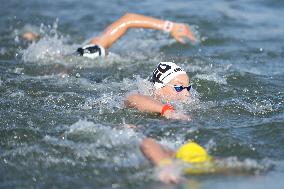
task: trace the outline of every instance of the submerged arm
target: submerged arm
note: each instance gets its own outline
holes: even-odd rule
[[[115,42],[126,33],[129,28],[145,28],[165,31],[170,33],[175,39],[181,43],[185,43],[184,39],[182,38],[187,38],[192,41],[196,41],[196,40],[188,25],[186,24],[160,20],[155,18],[145,16],[137,14],[128,13],[123,16],[119,19],[106,28],[101,35],[95,38],[90,41],[90,44],[95,44],[103,46],[105,48],[110,48],[114,42]]]
[[[150,160],[153,164],[157,166],[161,164],[162,161],[162,164],[164,160],[170,160],[174,156],[174,152],[172,151],[166,150],[158,143],[153,139],[151,138],[144,138],[140,146],[140,148],[145,157]]]
[[[140,149],[146,158],[148,158],[154,165],[159,167],[157,174],[158,177],[162,182],[167,183],[179,183],[181,180],[180,175],[176,170],[176,166],[172,161],[173,156],[174,158],[175,152],[170,150],[166,150],[157,142],[154,139],[150,138],[145,138],[144,140],[143,138],[141,145],[140,144]]]

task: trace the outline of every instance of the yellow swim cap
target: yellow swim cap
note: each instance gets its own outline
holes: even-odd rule
[[[176,158],[188,163],[202,163],[209,162],[212,158],[211,156],[207,154],[206,150],[198,144],[194,142],[191,141],[187,143],[180,147],[176,154]]]

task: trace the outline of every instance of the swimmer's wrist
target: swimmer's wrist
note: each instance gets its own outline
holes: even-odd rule
[[[167,111],[174,110],[174,107],[169,104],[166,104],[162,107],[161,112],[161,116],[164,116]]]
[[[164,20],[163,26],[163,30],[166,32],[170,33],[173,29],[174,23],[170,21],[166,20],[165,22]]]
[[[172,159],[168,158],[165,158],[163,159],[158,162],[158,166],[161,167],[172,164],[173,163]]]

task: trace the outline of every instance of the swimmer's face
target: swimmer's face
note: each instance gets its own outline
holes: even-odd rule
[[[183,89],[181,92],[177,92],[173,86],[176,85],[182,86],[185,87],[189,86],[190,81],[188,75],[186,74],[180,74],[171,80],[166,86],[156,90],[155,93],[158,97],[162,98],[168,102],[175,100],[184,101],[185,101],[190,97],[190,93],[187,89]]]

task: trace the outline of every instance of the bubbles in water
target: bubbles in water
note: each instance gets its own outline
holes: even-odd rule
[[[277,109],[275,105],[268,99],[259,100],[259,99],[252,100],[248,99],[246,100],[238,99],[234,99],[229,102],[225,100],[222,104],[228,105],[229,104],[233,104],[237,106],[242,109],[244,109],[249,112],[255,115],[261,115],[266,114],[270,112],[277,111]]]
[[[106,125],[96,124],[90,121],[84,120],[79,120],[79,121],[70,126],[63,134],[63,140],[54,137],[46,136],[45,139],[50,144],[58,146],[67,147],[75,153],[78,158],[87,158],[103,159],[106,164],[115,164],[119,166],[129,166],[135,164],[137,165],[140,160],[141,156],[139,149],[139,145],[142,135],[133,131],[132,129],[120,129],[112,128]]]
[[[64,44],[65,39],[56,35],[52,37],[48,36],[44,37],[37,42],[33,42],[27,49],[23,50],[22,59],[25,62],[31,62],[39,64],[47,64],[51,62],[55,63],[53,62],[60,63],[60,60],[64,62],[63,60],[64,56],[65,55],[73,53],[74,49],[72,46],[67,46],[69,45]]]
[[[23,72],[24,68],[20,68],[16,67],[13,72],[17,74],[23,74]]]
[[[267,114],[265,113],[273,111],[273,104],[268,100],[262,100],[260,101],[254,101],[250,104],[245,104],[245,108],[249,111],[255,114]]]
[[[221,76],[217,75],[217,73],[214,73],[210,74],[198,74],[194,76],[194,78],[205,79],[203,80],[213,81],[219,84],[221,84],[226,85],[227,83],[226,78],[225,78]]]
[[[152,83],[147,79],[143,79],[138,75],[136,75],[134,76],[136,81],[133,83],[135,83],[137,88],[138,88],[139,93],[144,94],[142,95],[152,96],[154,93],[154,87]]]
[[[228,172],[237,173],[242,173],[251,172],[255,174],[259,174],[260,172],[264,172],[269,170],[272,166],[272,164],[270,161],[264,160],[259,162],[255,160],[247,158],[242,161],[238,160],[238,158],[236,157],[227,157],[229,158],[221,159],[217,160],[217,165],[224,168],[226,170],[227,168]]]
[[[115,113],[117,109],[121,109],[123,106],[123,97],[121,96],[119,96],[111,92],[112,93],[105,93],[101,95],[101,96],[97,98],[92,102],[93,107],[99,108],[99,112],[101,115],[104,111],[108,110],[106,111],[110,113]]]
[[[0,49],[0,55],[5,55],[7,53],[7,49],[3,47],[1,48]]]
[[[191,25],[189,26],[194,35],[196,39],[195,45],[196,44],[200,44],[198,43],[203,42],[207,40],[207,37],[205,36],[201,36],[198,30],[199,28],[199,26],[197,25]]]
[[[18,91],[16,92],[12,92],[9,96],[13,98],[19,98],[17,99],[24,98],[26,94],[24,94],[26,93],[22,91]]]
[[[215,149],[216,147],[216,142],[212,139],[210,139],[205,146],[206,151],[208,151],[208,152]]]

